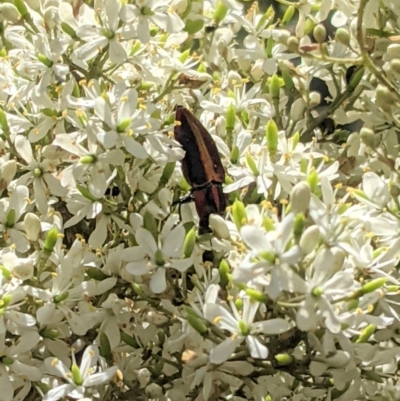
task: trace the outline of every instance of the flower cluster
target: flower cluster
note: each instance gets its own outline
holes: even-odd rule
[[[289,2],[284,0],[269,5],[228,0],[97,0],[87,1],[15,0],[0,3],[0,401],[80,399],[91,400],[155,399],[176,401],[247,400],[392,400],[400,398],[399,372],[400,280],[398,270],[400,255],[400,54],[398,4],[393,0],[334,0]],[[198,234],[199,217],[193,204],[178,201],[191,190],[179,167],[185,152],[173,136],[176,105],[191,109],[215,140],[226,174],[224,189],[228,206],[224,216],[210,215],[209,232]]]

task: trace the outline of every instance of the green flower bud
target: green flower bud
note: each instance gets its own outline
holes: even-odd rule
[[[43,174],[42,170],[38,167],[36,167],[33,171],[33,176],[36,178],[40,178]]]
[[[56,304],[60,303],[67,299],[69,295],[69,292],[67,291],[53,297],[53,302]]]
[[[83,380],[84,381],[79,368],[75,363],[73,363],[70,368],[72,375],[72,379],[75,385],[80,386],[83,384]]]
[[[304,181],[300,181],[292,188],[290,196],[290,211],[295,214],[302,213],[306,212],[309,207],[309,205],[311,198],[311,193],[310,186]]]
[[[85,270],[86,273],[88,277],[97,281],[101,281],[106,279],[110,277],[110,276],[104,273],[100,268],[94,267],[87,267]]]
[[[152,82],[145,81],[141,81],[140,85],[138,86],[138,90],[141,91],[147,91],[154,87],[155,84]],[[120,132],[124,132],[126,128],[122,131],[118,131]],[[118,126],[118,129],[120,129],[120,126]]]
[[[234,302],[235,305],[238,311],[244,310],[243,309],[243,299],[241,298],[237,298]]]
[[[7,215],[6,219],[5,226],[9,228],[12,228],[16,222],[15,223],[16,212],[15,214],[15,209],[10,209]]]
[[[53,250],[57,242],[58,236],[58,230],[56,226],[53,226],[47,233],[44,243],[44,247],[43,248],[47,253],[51,253]]]
[[[244,205],[241,201],[237,200],[236,199],[232,206],[232,214],[233,220],[238,230],[240,230],[243,225],[247,224],[248,219],[247,218],[247,214]]]
[[[84,197],[89,200],[93,202],[97,201],[97,200],[90,192],[87,188],[81,185],[77,185],[76,187],[83,197]]]
[[[71,26],[64,22],[61,22],[61,29],[68,35],[73,39],[76,40],[78,39],[78,36],[77,36],[75,31]]]
[[[275,229],[274,220],[271,218],[267,216],[264,216],[262,221],[262,225],[264,229],[268,232],[273,230]]]
[[[300,172],[304,173],[304,175],[307,171],[308,165],[308,161],[306,159],[302,159],[300,162]]]
[[[133,45],[130,50],[129,54],[131,55],[129,56],[132,56],[140,50],[141,46],[141,42],[139,40],[135,40],[137,41],[134,41]]]
[[[212,74],[212,78],[215,83],[220,83],[221,79],[220,73],[218,71],[214,71]]]
[[[236,145],[232,148],[230,156],[230,160],[232,164],[236,164],[238,162],[239,154],[239,149]]]
[[[295,147],[296,149],[298,142],[299,144],[300,136],[299,132],[296,132],[292,137],[292,149],[295,150]]]
[[[154,217],[151,213],[147,212],[146,212],[143,218],[143,224],[144,228],[148,230],[152,235],[155,240],[157,241],[158,235],[158,226],[156,221]]]
[[[87,156],[82,156],[79,161],[82,164],[92,164],[96,162],[96,156],[92,155],[85,155]]]
[[[314,171],[311,171],[307,178],[307,183],[308,183],[312,193],[314,193],[317,191],[319,182],[319,178],[318,174],[316,170],[312,170]]]
[[[326,39],[326,34],[327,34],[325,26],[321,24],[318,24],[314,27],[313,32],[313,36],[317,43],[323,43]]]
[[[281,353],[283,354],[276,354],[274,357],[274,358],[279,366],[285,366],[289,365],[293,363],[294,359],[291,355],[286,353]]]
[[[110,103],[110,99],[107,93],[106,92],[102,92],[100,95],[100,97],[101,97],[108,103]]]
[[[267,124],[266,127],[266,135],[267,145],[268,151],[270,155],[275,155],[277,151],[278,145],[278,129],[276,124],[274,120],[270,119]]]
[[[3,109],[0,108],[0,125],[3,130],[3,131],[8,132],[9,130],[9,128],[6,114]]]
[[[139,346],[135,338],[131,336],[130,336],[124,332],[121,332],[121,340],[133,348],[138,349],[139,347]]]
[[[250,329],[246,324],[244,321],[239,321],[238,324],[240,332],[243,336],[246,336],[250,334]]]
[[[365,192],[359,189],[355,189],[353,193],[355,193],[353,194],[364,199],[369,199],[367,195],[366,196]]]
[[[312,33],[315,26],[316,25],[314,21],[310,19],[307,19],[304,26],[304,35],[308,35]]]
[[[131,118],[125,118],[117,127],[117,131],[118,133],[122,133],[126,131],[126,129],[130,126],[132,122]]]
[[[228,11],[228,7],[221,1],[218,1],[218,2],[215,9],[213,17],[214,22],[218,25],[226,16]]]
[[[12,276],[10,270],[8,270],[5,266],[1,265],[0,266],[0,275],[7,280],[9,280]]]
[[[230,280],[229,279],[229,278],[231,271],[229,264],[226,259],[222,259],[219,265],[220,285],[222,288],[226,288]]]
[[[192,255],[196,242],[196,231],[194,227],[192,227],[186,235],[183,246],[183,252],[184,258],[188,258]]]
[[[336,30],[335,37],[336,41],[346,46],[349,46],[350,42],[350,36],[349,31],[345,28],[341,27]]]
[[[29,12],[25,4],[25,1],[23,0],[14,0],[13,2],[15,6],[21,15],[22,18],[24,18],[28,16],[29,14]]]
[[[381,277],[372,280],[362,286],[360,290],[363,295],[369,293],[373,292],[381,287],[387,282],[387,278],[383,277]]]
[[[293,6],[289,6],[285,11],[285,12],[282,18],[281,23],[284,26],[289,23],[292,19],[294,15],[295,11],[295,7]]]
[[[45,116],[50,117],[58,117],[59,115],[58,111],[54,110],[56,109],[48,108],[44,108],[40,110]]]
[[[159,266],[164,266],[165,262],[165,260],[163,254],[161,250],[157,249],[157,251],[155,253],[155,261],[158,267]]]
[[[322,287],[315,287],[312,291],[312,295],[317,298],[321,297],[324,293],[324,291]]]
[[[373,149],[375,148],[375,138],[374,131],[368,128],[364,127],[360,130],[360,138],[363,143],[367,146]]]
[[[267,251],[260,251],[258,256],[262,259],[267,261],[272,264],[275,263],[276,257],[276,256],[273,252]]]
[[[200,31],[202,28],[203,30],[204,22],[204,21],[201,17],[200,19],[192,19],[194,20],[187,19],[186,22],[184,29],[189,35],[193,35]]]
[[[271,35],[267,40],[266,48],[265,49],[265,53],[267,57],[267,58],[271,58],[273,55],[272,53],[274,45],[275,45],[275,41],[273,37]]]
[[[299,242],[304,229],[305,223],[305,217],[303,213],[298,213],[295,217],[293,225],[293,229],[294,237],[297,244]]]
[[[181,63],[185,63],[188,59],[190,56],[190,50],[184,50],[186,51],[182,52],[178,59]]]
[[[99,354],[108,361],[110,361],[114,358],[113,357],[109,340],[107,336],[104,332],[101,332],[100,335]]]
[[[180,181],[179,182],[179,187],[185,192],[189,192],[191,189],[191,187],[184,177],[181,177]]]
[[[50,68],[52,67],[54,63],[44,55],[40,53],[37,56],[38,60],[47,67]]]
[[[160,180],[160,186],[165,186],[168,182],[174,172],[176,163],[174,162],[170,162],[166,164],[161,177]]]
[[[156,27],[157,26],[152,26],[150,29],[150,35],[152,38],[156,37],[156,35],[160,33],[160,28]],[[112,36],[107,38],[110,39],[115,35],[111,30],[110,32],[110,36]],[[151,12],[153,12],[152,10]]]
[[[361,332],[357,340],[356,339],[356,343],[363,343],[367,342],[374,333],[375,333],[376,329],[376,325],[372,324],[370,324],[364,328]]]
[[[292,76],[292,74],[289,69],[283,69],[282,72],[282,78],[284,83],[284,87],[286,88],[288,92],[293,93],[294,93],[296,89]]]
[[[272,99],[279,99],[280,93],[280,87],[282,86],[281,79],[275,74],[273,74],[272,77],[269,78],[269,89]]]
[[[358,67],[353,73],[350,79],[347,89],[347,91],[353,92],[357,87],[361,81],[363,77],[365,70],[365,68],[363,67]]]
[[[352,299],[347,302],[348,308],[348,310],[354,310],[358,308],[359,304],[359,299]]]
[[[231,130],[233,129],[235,125],[236,115],[236,109],[234,105],[232,104],[231,103],[228,107],[226,115],[226,128],[227,130]]]
[[[12,299],[12,295],[8,294],[1,297],[0,303],[0,307],[5,308],[11,303]]]
[[[265,303],[268,301],[268,296],[265,294],[257,290],[250,288],[246,288],[245,292],[249,297],[250,299],[258,302]]]
[[[24,229],[26,233],[28,240],[33,242],[37,242],[40,236],[41,232],[41,223],[40,219],[36,214],[29,212],[25,214],[24,221]]]
[[[248,125],[249,121],[249,115],[247,111],[246,110],[242,110],[240,114],[241,114],[241,118],[244,125]]]
[[[199,316],[195,313],[193,309],[189,307],[185,307],[184,309],[186,313],[186,319],[192,328],[194,328],[199,334],[203,335],[207,333],[208,329]]]
[[[236,97],[235,92],[234,92],[230,89],[228,89],[227,94],[227,96],[233,99],[237,98]]]
[[[7,356],[3,356],[1,360],[2,364],[4,364],[6,366],[10,366],[14,363],[14,359],[11,357]]]
[[[272,22],[275,16],[275,12],[273,7],[271,6],[270,5],[266,12],[262,15],[258,22],[256,27],[256,31],[263,29],[263,27],[270,25]]]
[[[52,329],[46,328],[40,331],[40,335],[44,338],[54,339],[58,338],[59,334],[59,331],[55,329]]]
[[[259,172],[255,162],[253,158],[250,153],[251,152],[247,152],[246,155],[246,162],[247,164],[254,176],[259,176]]]

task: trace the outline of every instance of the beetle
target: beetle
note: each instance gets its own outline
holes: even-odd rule
[[[209,133],[197,118],[187,109],[182,106],[176,106],[176,124],[174,130],[174,137],[181,145],[185,152],[185,155],[181,162],[183,175],[192,188],[190,197],[195,203],[196,210],[199,216],[199,233],[202,234],[210,232],[209,223],[209,217],[212,213],[223,214],[226,208],[226,198],[223,192],[222,186],[225,180],[225,173],[217,147],[214,141]]]

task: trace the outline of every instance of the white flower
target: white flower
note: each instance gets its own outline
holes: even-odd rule
[[[247,297],[243,297],[243,308],[240,312],[232,301],[229,302],[232,312],[231,314],[223,305],[208,303],[204,305],[203,313],[205,318],[222,329],[229,331],[232,335],[212,349],[210,353],[210,362],[216,364],[220,364],[226,361],[234,352],[237,347],[245,340],[252,358],[266,359],[268,355],[268,348],[257,338],[257,334],[261,333],[269,335],[275,335],[283,333],[290,329],[290,324],[283,319],[273,319],[262,321],[254,321],[255,315],[261,303],[254,301]]]
[[[36,94],[39,96],[43,96],[48,86],[57,80],[65,80],[69,72],[69,68],[67,64],[60,62],[60,58],[62,61],[62,56],[67,50],[70,43],[70,38],[57,38],[50,40],[45,34],[38,34],[34,39],[36,50],[40,55],[41,58],[47,58],[43,61],[48,64],[42,75],[38,84],[35,89]],[[44,69],[45,65],[42,61],[42,66]]]
[[[294,291],[298,291],[305,292],[306,297],[298,311],[296,319],[298,328],[303,331],[309,331],[318,327],[322,324],[326,326],[332,333],[338,333],[341,329],[341,324],[339,315],[339,309],[332,303],[337,299],[350,294],[357,286],[353,279],[351,272],[342,270],[344,260],[343,251],[337,248],[331,249],[323,247],[319,250],[312,266],[309,270],[305,284],[309,289],[304,291],[304,288],[295,288]]]
[[[0,335],[3,335],[7,330],[11,332],[24,328],[28,328],[34,326],[36,322],[36,318],[30,315],[30,314],[19,312],[20,306],[22,305],[27,292],[21,286],[15,287],[15,281],[6,282],[2,279],[0,291],[0,295],[3,303],[0,312]]]
[[[88,388],[109,383],[117,371],[118,367],[114,366],[96,374],[97,367],[99,360],[99,351],[96,345],[90,345],[85,350],[82,357],[82,362],[78,368],[75,363],[69,368],[62,362],[56,358],[46,358],[44,363],[48,372],[52,375],[62,378],[68,384],[62,384],[48,391],[43,398],[43,401],[56,401],[64,397],[80,398],[85,397]]]
[[[150,40],[150,24],[154,24],[166,32],[171,33],[181,31],[184,26],[183,22],[175,12],[170,7],[169,1],[157,0],[138,0],[135,5],[129,4],[124,6],[121,11],[121,19],[127,23],[134,23],[136,27],[136,33],[138,38],[144,43],[148,43]]]
[[[47,214],[49,200],[48,198],[49,194],[61,197],[66,195],[67,190],[61,186],[60,181],[51,174],[54,167],[49,161],[45,160],[41,163],[34,158],[30,142],[23,135],[17,135],[15,139],[15,147],[21,157],[26,161],[29,172],[16,180],[16,185],[28,185],[32,183],[37,207],[41,214]]]
[[[0,199],[0,232],[2,232],[5,237],[7,244],[15,245],[17,251],[23,253],[27,252],[30,248],[30,244],[23,232],[24,230],[24,224],[21,218],[25,212],[29,201],[29,191],[27,187],[19,184],[12,192],[10,198],[6,198]]]
[[[116,172],[111,170],[111,166],[119,166],[123,164],[124,160],[124,155],[122,151],[118,149],[114,149],[109,151],[103,151],[103,149],[96,141],[94,133],[88,131],[88,150],[76,142],[79,133],[71,134],[61,134],[57,135],[53,143],[58,146],[79,157],[76,163],[66,168],[62,171],[61,184],[68,188],[73,188],[77,184],[83,183],[87,181],[88,188],[90,192],[95,198],[100,199],[104,196],[104,194]]]
[[[85,62],[95,57],[97,54],[108,46],[109,57],[110,61],[117,64],[125,61],[127,57],[127,52],[120,42],[122,30],[119,26],[120,21],[119,16],[121,8],[121,2],[117,0],[106,0],[104,3],[103,8],[97,10],[101,15],[102,25],[81,24],[76,31],[77,36],[87,42],[76,50],[74,56],[79,60]]]
[[[144,111],[139,108],[137,103],[138,97],[136,90],[132,89],[127,89],[118,100],[116,118],[114,116],[109,103],[102,97],[97,98],[95,104],[95,109],[98,116],[111,130],[98,133],[98,137],[102,144],[107,148],[111,148],[117,145],[124,146],[131,155],[140,159],[144,159],[148,156],[146,151],[142,144],[134,139],[137,135],[148,133],[148,131],[155,128],[158,129],[158,123],[151,118],[149,111]],[[153,128],[152,123],[157,124],[157,126]]]
[[[267,294],[275,300],[282,290],[291,290],[293,280],[297,282],[296,275],[290,274],[290,270],[287,266],[297,263],[301,255],[300,247],[296,244],[291,244],[290,242],[293,236],[293,226],[294,218],[293,214],[288,214],[275,229],[265,233],[255,226],[249,225],[243,226],[240,232],[243,239],[251,251],[246,254],[240,265],[233,271],[233,278],[241,282],[253,282],[261,285],[268,286]]]
[[[13,341],[11,345],[5,343],[6,333],[0,333],[0,377],[1,399],[3,401],[13,401],[14,393],[15,375],[22,378],[24,382],[27,381],[36,382],[42,379],[43,373],[38,367],[33,366],[30,353],[40,341],[40,337],[37,331],[30,330],[25,332],[19,337]]]
[[[157,294],[162,292],[167,288],[166,277],[166,269],[171,268],[175,269],[182,273],[186,271],[193,263],[190,258],[183,259],[183,243],[185,236],[185,231],[182,225],[174,226],[171,218],[167,224],[165,224],[157,242],[149,231],[143,228],[137,230],[135,238],[139,246],[124,249],[122,259],[128,262],[126,268],[128,273],[139,276],[152,273],[150,281],[150,289]]]

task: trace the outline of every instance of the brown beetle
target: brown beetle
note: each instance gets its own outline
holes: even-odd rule
[[[198,119],[188,110],[181,106],[177,106],[176,111],[176,123],[174,131],[174,137],[182,146],[185,151],[185,155],[181,162],[183,175],[192,188],[191,198],[195,203],[196,209],[200,219],[199,226],[199,233],[203,234],[211,231],[209,227],[209,217],[211,213],[221,214],[225,211],[226,205],[226,199],[222,189],[222,185],[225,180],[225,172],[215,143],[211,136]]]

